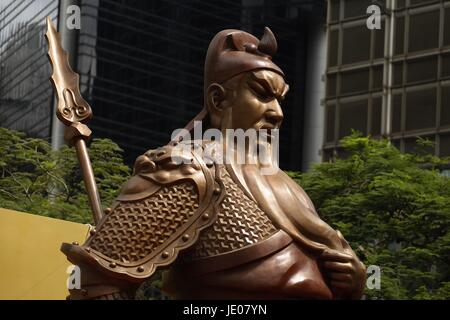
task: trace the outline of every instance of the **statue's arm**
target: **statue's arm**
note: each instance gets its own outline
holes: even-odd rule
[[[303,208],[302,214],[297,214],[290,217],[298,229],[304,231],[312,240],[328,245],[318,256],[322,267],[323,272],[327,279],[336,296],[340,298],[351,299],[359,299],[362,297],[366,278],[366,269],[364,265],[340,232],[335,230],[319,217],[311,200],[304,190],[298,184],[291,180],[286,176],[288,178],[292,188],[297,191],[297,195],[300,203]]]
[[[125,185],[110,212],[105,215],[95,230],[83,245],[63,244],[61,249],[70,261],[79,267],[81,272],[81,288],[70,289],[70,299],[128,299],[133,297],[140,284],[151,277],[157,268],[170,266],[176,259],[180,251],[193,246],[198,238],[200,231],[211,225],[215,221],[217,204],[223,193],[222,185],[215,173],[215,166],[207,166],[194,150],[188,155],[180,153],[170,145],[157,150],[149,152],[137,159],[134,170],[134,174]],[[179,163],[175,163],[172,158],[174,154],[185,159]]]

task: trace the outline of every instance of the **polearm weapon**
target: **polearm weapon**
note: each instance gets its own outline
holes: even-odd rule
[[[91,137],[92,132],[85,123],[92,118],[92,110],[88,103],[82,98],[79,87],[79,75],[71,69],[68,58],[68,53],[62,48],[59,34],[55,29],[49,17],[47,19],[47,31],[45,35],[49,46],[48,54],[53,70],[51,78],[58,102],[56,110],[56,114],[59,120],[64,123],[65,127],[64,140],[71,146],[75,147],[83,178],[86,188],[96,226],[103,216],[100,199],[91,163],[85,142]]]

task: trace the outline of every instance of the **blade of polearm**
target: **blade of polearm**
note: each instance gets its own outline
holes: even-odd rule
[[[53,70],[51,78],[54,88],[58,103],[57,104],[56,114],[59,120],[63,122],[65,126],[65,132],[64,137],[66,142],[70,145],[75,147],[78,159],[93,215],[96,226],[101,219],[103,214],[99,195],[86,145],[86,141],[91,137],[92,132],[85,123],[92,118],[92,112],[91,108],[81,95],[79,88],[79,75],[73,71],[69,64],[68,58],[68,54],[61,46],[60,37],[53,25],[49,16],[47,19],[47,31],[45,35],[49,46],[48,54]]]

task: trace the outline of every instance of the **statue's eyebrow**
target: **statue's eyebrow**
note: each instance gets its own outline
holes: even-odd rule
[[[271,83],[264,77],[259,77],[256,73],[252,73],[252,80],[256,82],[262,86],[268,95],[276,97],[276,93]]]
[[[283,88],[280,93],[276,90],[275,90],[273,85],[273,81],[269,81],[266,77],[259,77],[256,73],[252,73],[252,79],[257,82],[264,88],[268,95],[272,96],[278,99],[283,99],[285,94],[287,93],[289,86],[286,84],[284,84]]]
[[[271,83],[265,78],[261,78],[255,77],[256,78],[255,80],[262,86],[263,86],[266,91],[271,95],[275,96],[276,94],[274,89],[273,88]]]
[[[286,82],[284,85],[283,91],[281,95],[282,98],[284,98],[288,91],[289,91],[290,87]]]

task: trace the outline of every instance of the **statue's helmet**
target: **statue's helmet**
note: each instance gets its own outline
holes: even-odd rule
[[[261,40],[250,34],[244,31],[232,29],[223,30],[216,34],[209,45],[205,61],[204,74],[204,90],[206,95],[208,87],[214,83],[222,84],[226,81],[242,73],[258,69],[267,69],[275,72],[279,74],[284,78],[284,74],[280,68],[272,61],[272,56],[277,52],[277,42],[274,35],[270,29],[266,26]],[[190,132],[197,121],[202,121],[208,114],[205,105],[202,110],[183,128]],[[184,135],[180,131],[171,141],[178,141]]]
[[[244,31],[231,29],[224,30],[216,34],[209,46],[206,57],[204,72],[204,89],[207,89],[210,84],[215,83],[222,83],[235,76],[241,73],[257,69],[268,69],[276,72],[284,77],[282,70],[272,61],[272,56],[277,52],[277,43],[274,35],[268,27],[266,27],[263,36],[260,40],[254,36]]]

